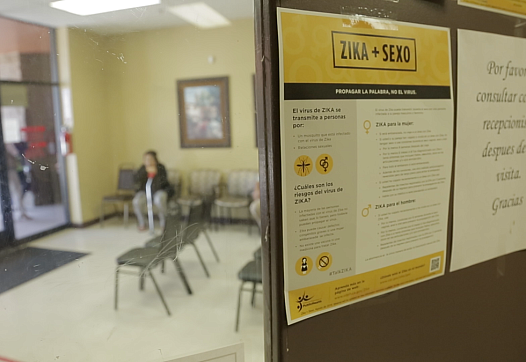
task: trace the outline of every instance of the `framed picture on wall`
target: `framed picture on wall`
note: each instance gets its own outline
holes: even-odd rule
[[[229,111],[229,90],[228,77],[219,77],[215,78],[183,80],[177,80],[177,89],[179,112],[180,135],[181,145],[182,148],[202,147],[231,147]]]

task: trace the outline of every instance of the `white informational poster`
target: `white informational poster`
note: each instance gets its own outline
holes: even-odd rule
[[[526,248],[526,66],[526,39],[465,30],[458,30],[458,103],[454,206],[453,241],[451,271],[467,267],[500,256]]]
[[[278,9],[278,27],[280,63],[280,96],[284,278],[288,324],[442,275],[444,271],[452,163],[453,123],[449,29],[397,22],[390,20]]]
[[[458,0],[458,4],[461,5],[471,7],[478,9],[516,17],[526,18],[526,2],[522,0]]]

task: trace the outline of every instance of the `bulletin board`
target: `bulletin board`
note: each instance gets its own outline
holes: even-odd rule
[[[456,103],[457,28],[511,36],[524,37],[524,19],[462,6],[455,1],[410,0],[406,1],[337,1],[293,0],[274,1],[255,0],[256,76],[256,99],[262,207],[263,270],[265,294],[265,345],[266,361],[502,361],[523,361],[526,357],[526,252],[517,252],[469,267],[452,273],[448,272],[452,241],[452,202],[454,195],[454,172],[452,176],[445,275],[434,279],[316,316],[293,324],[288,325],[285,307],[283,256],[282,195],[279,67],[277,7],[327,13],[352,15],[357,14],[405,22],[450,28],[453,95]]]

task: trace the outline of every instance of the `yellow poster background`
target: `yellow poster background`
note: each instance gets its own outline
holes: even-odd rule
[[[449,51],[449,32],[443,29],[438,29],[402,25],[388,20],[379,20],[350,17],[346,19],[308,14],[297,14],[285,12],[281,13],[283,67],[284,83],[336,83],[369,84],[450,86]],[[416,42],[417,71],[405,71],[334,68],[332,31],[355,33],[390,37],[413,38]]]
[[[369,272],[310,287],[289,291],[289,308],[292,320],[308,316],[310,314],[325,310],[353,301],[377,295],[384,292],[428,278],[441,275],[443,271],[444,261],[444,251],[434,254]],[[431,271],[431,261],[438,260],[440,266],[438,269]]]

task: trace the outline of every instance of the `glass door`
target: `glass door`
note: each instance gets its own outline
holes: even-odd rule
[[[53,98],[53,86],[49,85],[21,84],[0,84],[1,114],[7,173],[8,185],[11,200],[15,239],[19,240],[43,233],[67,224],[66,210],[61,191],[62,187],[59,174],[61,170],[60,153],[55,126],[55,114]]]
[[[28,240],[64,226],[69,222],[67,209],[64,164],[59,145],[60,107],[54,45],[54,31],[46,27],[24,23],[0,17],[0,29],[6,36],[0,40],[0,114],[2,133],[0,141],[0,153],[3,168],[0,173],[2,204],[2,224],[6,234],[12,240]]]

